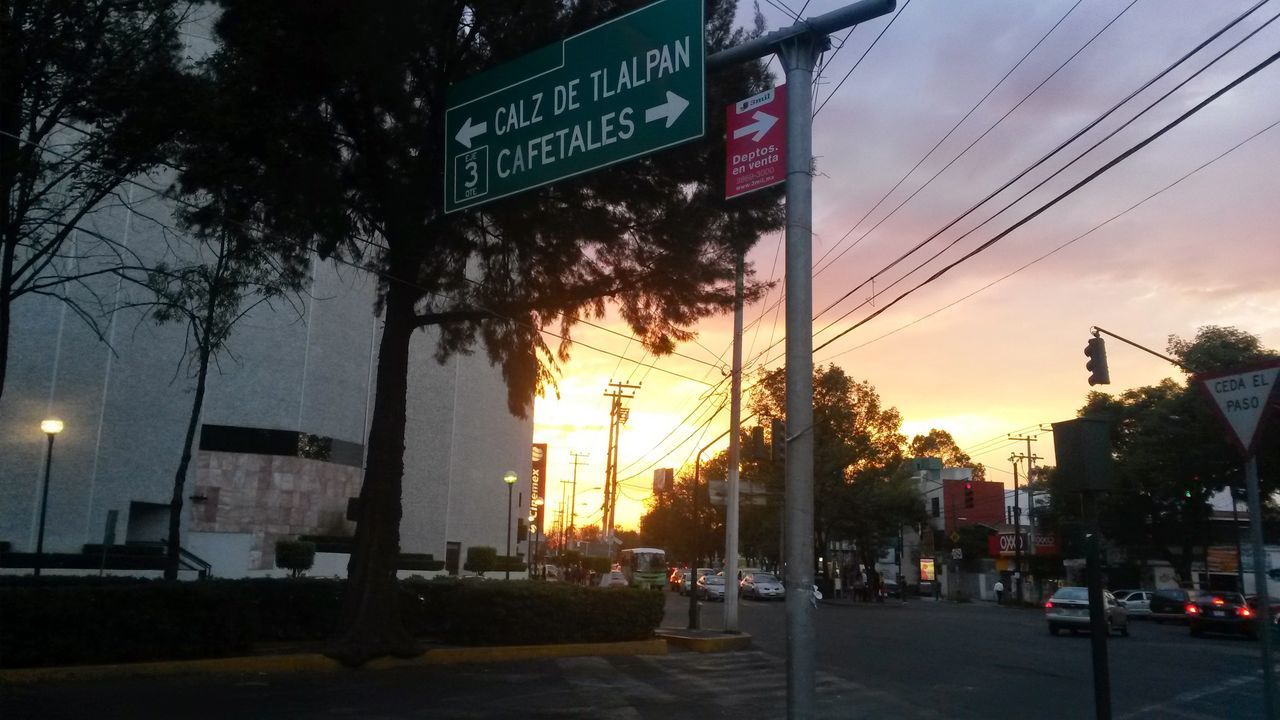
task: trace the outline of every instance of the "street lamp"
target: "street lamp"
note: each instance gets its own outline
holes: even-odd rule
[[[516,472],[512,471],[508,471],[503,475],[503,480],[508,486],[508,514],[506,526],[506,542],[505,579],[510,580],[511,537],[512,495],[513,488],[518,479]]]
[[[60,419],[46,419],[41,422],[40,429],[48,436],[43,489],[40,510],[36,551],[33,563],[33,577],[40,577],[42,567],[44,536],[52,454],[55,436],[63,430],[64,424]]]

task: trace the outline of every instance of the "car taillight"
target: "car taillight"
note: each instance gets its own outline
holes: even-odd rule
[[[1215,597],[1212,599],[1212,603],[1219,606],[1225,604],[1225,600],[1220,597]]]
[[[1188,614],[1199,614],[1200,610],[1196,605],[1192,604],[1187,604],[1185,607],[1185,612]]]
[[[1251,617],[1253,614],[1249,608],[1245,607],[1239,607],[1238,612],[1239,616],[1244,617]]]
[[[1053,608],[1054,606],[1052,600],[1050,600],[1045,602],[1044,606],[1046,609]]]

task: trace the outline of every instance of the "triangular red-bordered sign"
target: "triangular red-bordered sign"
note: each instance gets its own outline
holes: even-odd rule
[[[1270,414],[1280,402],[1280,398],[1275,389],[1280,380],[1280,360],[1263,364],[1225,372],[1197,376],[1196,381],[1244,453],[1248,457],[1253,454],[1256,442]]]

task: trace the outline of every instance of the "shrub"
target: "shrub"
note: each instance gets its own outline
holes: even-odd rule
[[[316,552],[316,544],[308,541],[296,541],[278,540],[275,546],[276,557],[275,562],[276,567],[290,570],[293,577],[298,578],[303,571],[309,570],[313,566]]]
[[[661,593],[631,588],[587,588],[568,584],[490,581],[483,582],[441,579],[403,585],[419,599],[414,614],[417,629],[435,635],[447,642],[464,645],[510,645],[546,643],[609,642],[648,639],[662,620],[665,599]]]
[[[5,587],[0,599],[6,617],[0,625],[0,664],[7,667],[120,662],[207,657],[232,654],[248,650],[256,633],[256,619],[252,601],[228,582],[164,583],[147,583]]]
[[[110,663],[225,656],[247,652],[255,641],[321,640],[333,636],[340,615],[346,580],[310,579],[264,579],[179,582],[61,578],[46,585],[0,584],[0,667]],[[663,617],[663,594],[628,588],[586,588],[568,584],[440,579],[401,582],[401,615],[409,632],[463,645],[605,642],[648,639]]]
[[[467,548],[466,560],[462,569],[482,575],[487,572],[497,569],[497,554],[495,548],[484,546],[471,546]]]

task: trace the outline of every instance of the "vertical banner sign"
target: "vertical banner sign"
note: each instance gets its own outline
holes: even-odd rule
[[[772,89],[726,107],[726,200],[784,182],[786,177],[786,84]]]
[[[704,41],[703,2],[692,0],[660,0],[451,86],[446,100],[445,127],[444,205],[446,213],[465,209],[701,137],[705,132]]]
[[[531,486],[531,506],[536,512],[534,525],[540,535],[543,529],[543,515],[545,504],[545,498],[546,484],[545,479],[547,468],[547,451],[548,445],[544,443],[536,443],[532,445]],[[532,500],[536,498],[544,499],[544,503],[540,505]]]

